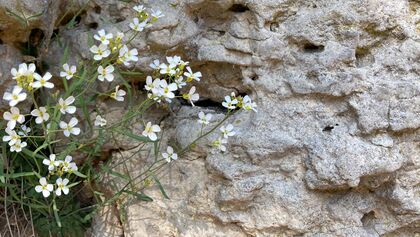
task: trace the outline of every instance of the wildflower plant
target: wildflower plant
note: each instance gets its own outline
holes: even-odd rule
[[[229,138],[237,134],[232,124],[223,125],[232,115],[242,110],[256,110],[256,105],[249,96],[237,96],[233,93],[226,97],[222,104],[227,110],[225,117],[218,121],[213,121],[214,115],[198,112],[196,120],[201,126],[200,134],[188,146],[181,148],[161,145],[163,129],[156,121],[144,121],[144,114],[153,106],[159,104],[169,104],[176,100],[185,100],[193,106],[201,98],[192,82],[197,83],[205,79],[201,73],[193,70],[188,61],[183,60],[178,56],[166,57],[164,61],[155,60],[149,65],[153,70],[152,75],[147,76],[143,92],[147,95],[143,101],[132,103],[133,93],[141,93],[131,86],[123,75],[139,73],[126,69],[139,61],[137,48],[130,48],[131,41],[164,15],[159,11],[149,11],[141,5],[133,8],[136,15],[129,23],[130,30],[126,32],[109,32],[101,28],[93,37],[97,44],[90,47],[91,58],[76,65],[69,64],[64,55],[60,73],[56,76],[49,72],[44,72],[33,63],[22,63],[16,68],[11,68],[11,78],[17,84],[2,96],[11,108],[3,114],[2,144],[2,158],[0,162],[0,185],[3,189],[3,200],[5,204],[20,204],[22,208],[31,212],[35,226],[42,235],[42,228],[49,231],[43,233],[60,233],[69,236],[74,228],[66,223],[86,224],[100,207],[122,201],[131,195],[143,200],[149,198],[131,184],[154,178],[166,197],[168,197],[157,178],[157,171],[169,163],[177,161],[200,140],[213,133],[219,133],[218,138],[209,144],[215,151],[226,152]],[[153,151],[154,161],[139,175],[129,178],[124,186],[110,197],[106,197],[95,185],[104,175],[100,172],[107,172],[112,175],[121,176],[109,168],[100,168],[106,164],[97,162],[102,146],[116,136],[120,135],[144,144],[149,144]],[[107,121],[104,112],[97,101],[113,101],[127,107],[125,112],[117,122]],[[78,200],[78,194],[87,190],[93,193],[94,202],[84,207]],[[143,125],[139,134],[132,132],[132,127],[135,121],[142,121]],[[76,160],[72,157],[83,157]],[[106,87],[98,87],[103,83]]]

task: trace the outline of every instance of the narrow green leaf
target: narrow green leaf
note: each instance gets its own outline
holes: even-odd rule
[[[1,175],[0,177],[5,177],[9,179],[12,179],[22,177],[29,176],[33,176],[37,174],[36,172],[24,172],[20,173],[6,174]]]
[[[125,180],[130,181],[130,178],[127,176],[118,172],[112,170],[105,166],[101,166],[101,169],[106,172],[114,176],[121,178]]]
[[[2,145],[2,153],[0,159],[0,181],[3,183],[5,183],[5,179],[3,175],[4,173],[4,163],[6,159],[7,155],[7,146],[5,142],[3,142]]]
[[[78,171],[73,171],[74,174],[79,177],[83,178],[87,178],[87,176],[83,174]]]
[[[119,71],[121,75],[126,76],[141,76],[145,74],[143,72],[133,71]]]
[[[150,202],[154,200],[153,199],[145,194],[143,193],[138,193],[128,190],[124,190],[125,193],[132,195],[138,199],[138,200]]]
[[[81,181],[79,181],[74,183],[73,183],[67,186],[69,188],[73,187],[79,184]]]
[[[158,186],[162,194],[166,199],[170,199],[166,192],[165,192],[164,188],[157,177],[153,175],[153,178],[156,183]]]
[[[116,130],[118,132],[126,136],[138,141],[145,142],[154,142],[152,141],[147,137],[143,136],[141,136],[137,135],[132,133],[128,131],[124,131]]]
[[[55,200],[53,200],[53,209],[56,222],[59,228],[63,227],[62,226],[60,218],[58,213],[59,209],[58,211]]]
[[[22,153],[26,155],[31,157],[35,157],[39,159],[46,159],[48,158],[39,154],[37,154],[33,152],[26,148],[25,147],[22,151]]]
[[[58,142],[62,140],[54,140],[56,141],[47,142],[47,141],[42,145],[35,150],[32,155],[32,157],[35,157],[38,152],[43,149],[49,146],[50,145]]]

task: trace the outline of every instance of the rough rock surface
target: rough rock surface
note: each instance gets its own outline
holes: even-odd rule
[[[157,188],[148,189],[147,194],[155,198],[153,203],[135,202],[123,207],[128,218],[120,222],[117,216],[99,215],[92,231],[95,236],[342,236],[416,236],[420,231],[420,2],[415,0],[174,0],[143,1],[146,6],[163,11],[166,16],[132,43],[140,50],[141,60],[135,67],[147,71],[147,66],[153,59],[176,54],[191,62],[194,69],[202,71],[204,79],[197,86],[203,100],[221,102],[224,95],[234,92],[250,94],[258,103],[258,113],[241,113],[230,121],[236,125],[238,136],[230,141],[228,153],[212,154],[204,144],[166,169],[162,181],[171,199],[162,198]],[[51,24],[71,44],[73,57],[88,57],[87,38],[97,29],[127,29],[134,3],[114,0],[91,0],[77,25],[70,29],[57,20],[53,23],[39,19],[18,31],[0,35],[0,54],[10,55],[16,47],[16,42],[28,42],[29,32],[36,28],[51,34]],[[175,114],[166,118],[161,124],[180,145],[186,145],[197,131],[196,116],[200,109],[220,115],[223,111],[212,103],[204,103],[202,108],[179,105]],[[61,48],[53,41],[44,62],[53,64]],[[12,1],[0,1],[0,18],[16,25],[4,11]],[[49,9],[54,1],[34,1],[29,9],[35,12],[45,6]],[[70,12],[52,11],[51,19],[59,19]],[[0,76],[8,73],[9,65],[0,65]],[[7,57],[7,64],[14,64],[20,55]],[[141,162],[133,164],[133,170],[142,166]],[[11,27],[0,22],[1,30]],[[112,157],[117,161],[120,155],[116,152]],[[106,225],[108,217],[113,224]]]

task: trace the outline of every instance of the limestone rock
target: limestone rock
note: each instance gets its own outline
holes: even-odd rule
[[[229,93],[248,94],[258,103],[258,113],[239,113],[229,120],[235,127],[237,136],[229,140],[228,152],[212,154],[208,145],[215,135],[200,142],[194,150],[167,166],[162,174],[161,181],[171,199],[163,199],[157,186],[144,190],[155,202],[130,201],[128,205],[116,207],[127,213],[126,219],[114,220],[120,224],[115,235],[136,236],[355,236],[417,236],[420,232],[420,155],[420,3],[415,0],[230,0],[223,1],[203,0],[143,1],[145,6],[161,10],[166,16],[132,42],[132,46],[138,48],[141,58],[134,68],[149,73],[148,65],[154,59],[162,59],[167,55],[180,55],[191,63],[191,67],[204,73],[202,81],[196,84],[203,103],[193,108],[182,104],[175,104],[165,116],[161,124],[168,136],[164,143],[170,141],[182,146],[187,144],[200,132],[196,114],[202,110],[215,114],[215,120],[222,118],[224,110],[217,105]],[[8,74],[11,65],[20,59],[15,42],[27,42],[31,29],[38,28],[47,32],[57,28],[70,48],[71,62],[90,57],[87,44],[89,35],[102,28],[112,31],[119,29],[126,30],[133,13],[134,2],[110,0],[77,1],[87,6],[76,25],[70,29],[54,20],[54,27],[50,27],[51,20],[33,18],[28,27],[17,26],[17,20],[5,13],[7,8],[24,10],[29,15],[42,11],[51,1],[35,1],[28,10],[26,0],[20,9],[13,1],[0,1],[0,9],[1,29],[16,27],[16,31],[0,35],[5,45],[0,45],[0,53],[7,55],[7,63],[0,66],[0,75]],[[135,153],[128,141],[108,145],[113,161],[117,163],[125,156]],[[44,59],[56,72],[55,63],[63,48],[52,38],[49,50]],[[148,161],[143,155],[129,165],[129,173],[136,174]],[[98,215],[98,225],[92,229],[94,236],[111,236],[101,227],[106,221]],[[67,14],[58,11],[45,16],[56,18]],[[145,80],[145,76],[131,79],[138,84]],[[121,152],[112,152],[113,146],[125,149]],[[111,193],[116,190],[110,186],[103,189]],[[122,185],[117,178],[115,185]]]

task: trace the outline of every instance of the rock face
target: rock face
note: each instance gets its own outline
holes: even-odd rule
[[[136,202],[122,207],[127,216],[124,221],[98,214],[97,224],[92,230],[94,236],[353,236],[417,236],[420,231],[420,2],[416,0],[238,0],[156,0],[143,3],[148,7],[161,10],[166,15],[132,44],[140,50],[141,59],[135,67],[147,72],[149,63],[154,59],[176,54],[191,62],[194,69],[202,71],[204,80],[196,85],[202,98],[207,101],[222,102],[223,96],[233,92],[251,95],[258,103],[258,113],[241,113],[232,119],[238,135],[230,140],[228,152],[221,154],[212,154],[204,144],[166,168],[162,181],[171,200],[164,199],[157,188],[147,189],[147,194],[155,198],[154,203]],[[126,29],[132,14],[131,8],[134,4],[115,0],[91,0],[74,28],[60,26],[59,21],[52,24],[69,43],[74,57],[88,57],[87,36],[98,29]],[[165,118],[162,125],[179,145],[187,145],[197,131],[196,116],[202,110],[216,114],[224,112],[212,103],[202,103],[211,105],[203,107],[177,106],[176,114]],[[1,36],[0,54],[9,55],[16,47],[15,43],[30,35],[19,32],[11,36]],[[59,51],[58,44],[53,42],[44,60],[53,64]],[[39,29],[52,32],[48,22],[41,21]],[[35,1],[38,9],[55,1]],[[71,13],[51,11],[56,19]],[[7,75],[7,67],[0,65],[0,75]],[[3,12],[9,1],[0,1]],[[114,224],[102,228],[109,218]],[[35,29],[27,26],[25,33]],[[115,160],[120,159],[118,154],[113,154]],[[82,5],[89,1],[78,1]]]

